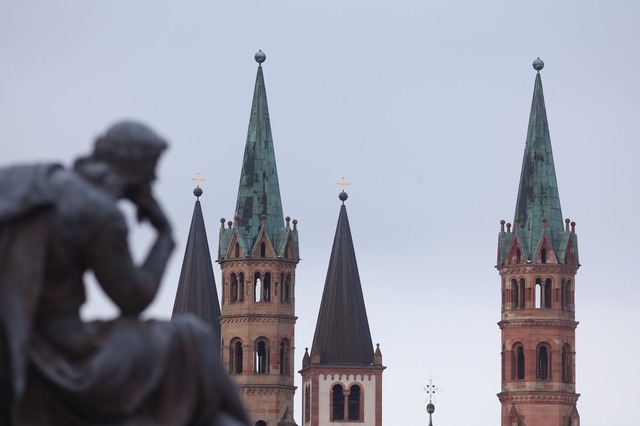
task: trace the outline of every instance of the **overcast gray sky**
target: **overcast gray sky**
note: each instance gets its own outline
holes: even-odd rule
[[[383,410],[385,425],[426,425],[425,396],[420,390],[430,373],[444,390],[436,399],[435,425],[499,425],[500,357],[500,279],[495,268],[499,220],[512,221],[535,74],[530,63],[539,55],[546,63],[542,76],[564,218],[576,220],[582,266],[576,280],[578,406],[583,425],[628,424],[637,401],[640,291],[634,271],[638,257],[638,156],[639,78],[640,4],[636,1],[378,1],[79,1],[0,1],[0,7],[0,163],[54,161],[70,164],[73,158],[88,151],[95,137],[115,121],[127,117],[145,122],[171,141],[171,148],[161,163],[157,191],[174,225],[178,243],[161,290],[147,315],[166,318],[170,316],[195,198],[192,193],[196,171],[206,178],[202,203],[212,253],[217,251],[219,219],[233,217],[256,69],[253,54],[260,48],[267,54],[264,70],[285,216],[299,219],[301,261],[297,270],[296,366],[299,370],[305,347],[311,344],[340,204],[337,183],[343,175],[349,183],[347,205],[374,343],[380,342],[385,364]],[[93,286],[84,314],[88,318],[113,316],[115,310]],[[133,230],[131,239],[138,259],[146,254],[152,233],[146,228]],[[298,391],[294,418],[300,419],[300,396]]]

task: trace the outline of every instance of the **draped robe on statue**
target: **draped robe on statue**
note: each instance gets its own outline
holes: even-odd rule
[[[128,249],[126,221],[112,197],[74,172],[55,165],[35,165],[0,169],[0,426],[9,425],[210,425],[245,424],[243,410],[232,384],[220,365],[219,354],[213,352],[211,329],[189,315],[170,322],[137,319],[137,315],[146,308],[154,296],[165,265],[167,246],[158,238],[142,267],[135,267]],[[121,310],[121,317],[108,321],[81,322],[79,311],[85,300],[83,275],[92,270],[100,286]]]

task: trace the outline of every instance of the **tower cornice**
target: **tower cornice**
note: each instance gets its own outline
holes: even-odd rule
[[[542,392],[531,391],[517,392],[509,391],[498,393],[497,395],[501,403],[520,403],[524,402],[533,403],[539,402],[540,403],[561,403],[574,406],[581,394],[570,392],[558,392],[540,391]]]
[[[317,363],[304,367],[298,371],[301,374],[310,371],[326,376],[340,376],[345,374],[350,375],[357,371],[363,377],[371,374],[372,371],[377,371],[382,372],[387,368],[386,366],[371,364],[367,365],[347,364],[333,364]]]
[[[276,384],[278,385],[266,384],[236,384],[238,390],[243,394],[249,395],[272,394],[289,395],[293,396],[298,386]]]
[[[530,328],[534,327],[557,328],[563,328],[576,329],[579,323],[578,321],[558,319],[510,319],[508,320],[502,320],[497,323],[500,329],[513,328],[523,328],[521,327]]]
[[[268,323],[272,323],[276,322],[293,324],[297,321],[298,317],[289,315],[277,314],[235,314],[231,315],[227,314],[223,314],[220,318],[221,324],[230,323],[253,322]]]
[[[221,259],[217,260],[221,267],[228,268],[232,268],[236,267],[238,268],[247,266],[247,265],[264,267],[276,265],[289,264],[295,267],[299,263],[299,259],[288,259],[283,257],[273,258],[251,257],[241,257],[243,258],[225,259]]]
[[[578,266],[573,265],[551,264],[535,264],[531,263],[527,264],[505,265],[498,268],[500,275],[509,275],[532,274],[556,274],[573,275],[577,274]]]

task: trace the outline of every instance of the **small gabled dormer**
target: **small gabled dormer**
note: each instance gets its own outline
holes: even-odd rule
[[[546,226],[547,220],[546,218],[542,218],[542,237],[534,254],[532,263],[539,264],[557,264],[558,260],[555,253],[553,245],[547,232]]]
[[[256,258],[273,258],[277,257],[275,250],[267,232],[265,232],[266,221],[266,217],[264,214],[261,218],[261,228],[257,236],[255,244],[252,251],[251,257]]]

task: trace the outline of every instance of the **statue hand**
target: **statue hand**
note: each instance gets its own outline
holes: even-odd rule
[[[171,225],[159,204],[152,194],[150,188],[146,187],[137,191],[131,199],[138,208],[137,215],[138,221],[149,220],[150,224],[160,233],[163,234],[171,235]]]

